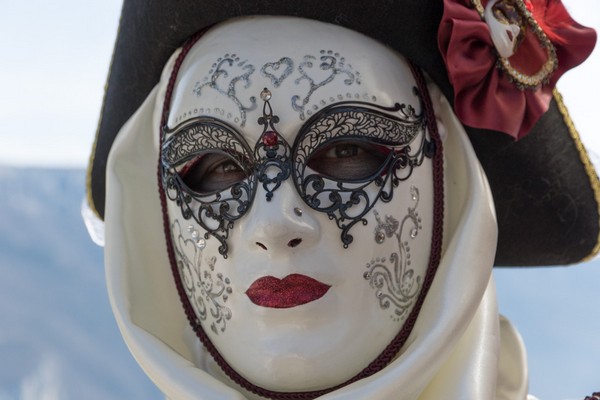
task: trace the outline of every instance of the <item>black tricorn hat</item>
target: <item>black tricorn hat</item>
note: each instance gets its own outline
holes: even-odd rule
[[[277,15],[302,17],[336,24],[363,33],[396,50],[427,72],[451,102],[455,94],[437,43],[438,28],[444,11],[443,0],[392,0],[373,3],[351,0],[303,0],[299,1],[269,0],[238,1],[234,0],[207,1],[189,0],[165,1],[125,0],[99,124],[88,172],[88,197],[90,205],[100,218],[104,217],[106,163],[109,151],[119,130],[141,104],[159,80],[163,67],[170,56],[186,39],[198,31],[234,17],[253,15]],[[495,203],[499,228],[498,247],[495,262],[497,266],[526,266],[570,264],[585,260],[598,252],[600,224],[600,183],[558,92],[554,93],[549,109],[534,126],[529,135],[518,141],[500,132],[465,127],[490,183]]]

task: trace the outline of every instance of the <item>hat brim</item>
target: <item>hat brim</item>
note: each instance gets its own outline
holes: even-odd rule
[[[106,162],[112,144],[119,130],[141,104],[159,80],[162,69],[170,56],[189,36],[202,29],[234,17],[252,15],[281,15],[303,17],[337,24],[362,33],[391,47],[411,60],[429,74],[448,99],[453,99],[453,90],[437,47],[437,30],[443,11],[443,2],[431,0],[379,2],[376,7],[370,7],[361,1],[339,1],[305,0],[301,2],[262,0],[247,2],[224,0],[218,2],[180,1],[147,2],[142,0],[125,0],[99,124],[88,173],[88,194],[91,208],[104,218]],[[499,229],[498,247],[495,265],[511,266],[561,265],[579,262],[595,254],[599,248],[600,217],[599,212],[600,184],[559,95],[556,93],[550,107],[528,136],[516,142],[508,135],[466,127],[473,146],[488,177],[496,206]]]

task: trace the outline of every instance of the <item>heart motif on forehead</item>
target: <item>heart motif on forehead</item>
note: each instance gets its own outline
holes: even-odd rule
[[[293,71],[294,64],[292,59],[288,57],[282,57],[279,61],[266,63],[261,69],[262,75],[270,79],[272,83],[275,87],[279,87],[280,85]],[[285,65],[285,69],[281,72],[278,71]]]

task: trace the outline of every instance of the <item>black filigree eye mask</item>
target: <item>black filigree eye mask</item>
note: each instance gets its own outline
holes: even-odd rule
[[[345,249],[352,241],[351,228],[359,222],[367,225],[366,215],[378,200],[389,202],[398,183],[409,178],[414,167],[421,165],[425,156],[432,157],[434,152],[433,142],[427,138],[426,117],[409,105],[399,104],[389,108],[361,102],[341,102],[325,107],[303,125],[291,147],[277,131],[275,127],[279,120],[272,112],[270,101],[271,95],[266,89],[260,94],[264,102],[263,115],[257,122],[263,126],[263,132],[252,150],[240,133],[233,127],[222,121],[208,117],[193,118],[171,130],[164,128],[163,134],[164,141],[161,150],[161,169],[163,185],[168,198],[179,206],[185,219],[193,219],[206,230],[205,237],[213,236],[220,241],[219,251],[226,259],[228,250],[227,238],[235,220],[241,218],[250,208],[260,182],[266,193],[266,200],[270,201],[278,187],[291,176],[298,193],[305,203],[314,210],[327,214],[342,231],[341,238]],[[366,190],[372,184],[377,190]],[[415,97],[420,98],[415,87]]]
[[[168,199],[175,202],[180,208],[184,219],[193,219],[206,230],[205,239],[211,235],[220,241],[219,253],[226,257],[228,249],[226,240],[234,221],[242,217],[248,209],[256,192],[256,179],[253,171],[254,165],[252,151],[242,136],[232,126],[212,118],[200,117],[188,121],[172,130],[164,129],[163,135],[166,139],[161,150],[161,164],[162,184]]]
[[[421,165],[425,156],[432,158],[434,151],[433,142],[428,139],[426,133],[426,120],[423,113],[417,114],[414,107],[397,104],[392,108],[379,107],[359,102],[343,102],[326,108],[309,120],[300,131],[293,146],[294,182],[300,196],[308,206],[317,211],[326,213],[342,231],[341,240],[346,249],[353,239],[348,230],[358,223],[367,224],[366,215],[378,200],[385,202],[391,201],[394,189],[403,181],[410,177],[414,167]],[[370,184],[378,188],[376,196],[369,195],[366,189]],[[415,95],[419,95],[415,87]]]

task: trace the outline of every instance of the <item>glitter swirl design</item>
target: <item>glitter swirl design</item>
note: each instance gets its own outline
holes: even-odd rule
[[[401,222],[391,216],[387,215],[382,219],[376,210],[374,212],[377,223],[375,230],[375,242],[381,244],[388,238],[395,238],[398,245],[398,251],[391,253],[389,257],[377,257],[365,265],[368,271],[364,273],[364,277],[375,291],[375,295],[379,302],[380,307],[385,310],[391,307],[393,311],[391,318],[398,322],[406,318],[413,305],[422,286],[422,276],[416,275],[411,267],[410,250],[409,240],[415,239],[422,228],[420,218],[416,210],[419,202],[419,190],[412,185],[410,189],[412,200],[415,202]],[[408,238],[403,238],[404,234],[408,234]]]
[[[302,96],[298,95],[294,95],[291,100],[292,108],[298,112],[301,120],[305,120],[305,108],[309,102],[313,93],[333,81],[339,76],[345,77],[343,81],[345,85],[349,86],[355,83],[360,86],[360,73],[354,71],[351,65],[346,63],[345,58],[338,53],[331,50],[321,50],[318,58],[311,55],[304,56],[303,60],[298,66],[299,78],[295,79],[294,83],[299,84],[305,81],[308,83],[308,92]]]
[[[249,98],[249,105],[244,105],[237,93],[238,88],[246,89],[251,85],[250,77],[256,70],[255,66],[247,62],[247,60],[242,60],[235,54],[225,54],[224,56],[217,59],[210,70],[208,76],[204,78],[202,82],[198,81],[192,91],[199,97],[202,95],[203,89],[207,87],[214,90],[230,99],[237,107],[239,111],[241,120],[240,125],[245,126],[247,112],[256,109],[256,98],[253,96]]]
[[[191,304],[199,324],[200,321],[209,323],[211,329],[216,335],[225,332],[228,320],[232,318],[232,311],[225,305],[232,291],[230,279],[215,271],[216,257],[203,258],[204,243],[197,240],[198,233],[191,225],[188,230],[191,237],[184,237],[180,222],[176,219],[171,226],[172,236],[179,274],[185,293]]]
[[[299,113],[300,120],[304,120],[306,116],[305,110],[313,94],[321,88],[338,79],[343,79],[343,83],[348,86],[361,84],[360,73],[353,68],[340,53],[329,50],[321,50],[318,55],[305,55],[296,67],[294,60],[289,57],[282,57],[278,60],[265,63],[259,70],[260,74],[270,80],[274,87],[279,87],[290,75],[295,75],[294,84],[302,88],[306,87],[306,92],[300,95],[294,95],[291,99],[291,107]],[[238,92],[242,89],[248,89],[252,83],[251,78],[258,69],[252,64],[233,53],[227,53],[213,63],[207,75],[201,81],[197,81],[192,91],[199,97],[208,89],[214,90],[226,97],[234,103],[239,112],[239,116],[234,121],[244,128],[247,118],[247,113],[257,107],[256,97],[252,96],[246,101]]]

